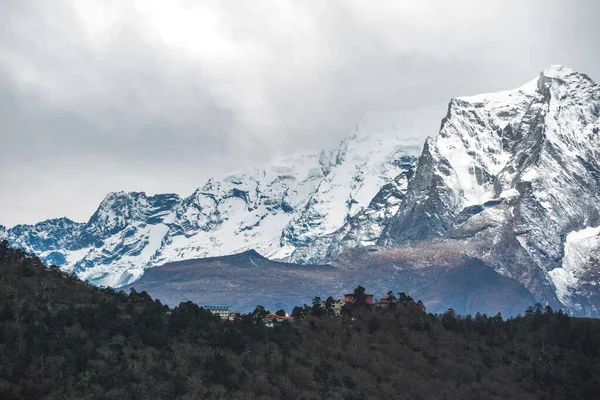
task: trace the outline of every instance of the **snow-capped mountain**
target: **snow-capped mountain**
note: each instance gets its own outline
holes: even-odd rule
[[[289,258],[297,248],[335,232],[356,215],[366,212],[370,202],[382,187],[390,185],[397,190],[404,190],[407,185],[396,178],[412,167],[422,147],[421,140],[404,137],[393,121],[382,122],[380,118],[363,120],[337,150],[300,154],[277,159],[265,165],[230,174],[220,179],[211,179],[186,199],[173,194],[149,196],[143,193],[110,193],[87,223],[76,223],[67,219],[45,221],[35,225],[19,225],[2,233],[13,244],[36,254],[47,262],[56,264],[95,284],[116,287],[128,284],[139,278],[146,268],[174,261],[232,254],[254,249],[266,257],[278,259]],[[379,236],[378,232],[370,235],[369,241]]]
[[[338,149],[284,157],[262,166],[209,181],[184,200],[175,195],[146,196],[142,193],[115,193],[108,195],[89,222],[82,224],[65,219],[51,220],[31,226],[21,225],[8,230],[0,227],[0,236],[52,263],[59,264],[98,285],[122,286],[139,278],[146,268],[181,260],[238,253],[252,249],[269,258],[302,263],[337,262],[337,268],[375,266],[402,270],[426,267],[435,276],[436,266],[448,265],[467,256],[480,258],[495,270],[522,283],[537,299],[582,315],[600,315],[600,87],[587,76],[562,66],[551,66],[537,78],[514,90],[452,99],[438,135],[422,143],[409,137],[389,116],[372,115],[364,119]]]
[[[50,263],[61,264],[65,264],[64,251],[77,247],[77,242],[79,238],[83,224],[72,221],[66,218],[58,218],[41,222],[35,225],[18,225],[11,229],[0,227],[0,240],[5,239],[9,240],[13,246],[23,248],[35,254],[44,254],[44,260]]]
[[[538,298],[569,307],[572,311],[584,314],[596,314],[600,308],[599,273],[600,236],[600,87],[585,75],[561,66],[552,66],[541,73],[540,77],[512,91],[452,99],[438,136],[427,140],[414,176],[409,183],[405,200],[397,214],[387,224],[378,244],[388,246],[400,246],[422,241],[443,241],[460,248],[470,248],[475,255],[486,260],[500,272],[521,281]]]

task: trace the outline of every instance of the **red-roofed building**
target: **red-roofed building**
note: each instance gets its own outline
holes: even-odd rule
[[[280,323],[284,321],[290,321],[290,322],[294,320],[294,318],[290,316],[282,316],[275,314],[271,313],[264,318],[265,325],[268,327],[273,327],[276,323]]]
[[[384,297],[379,300],[379,301],[375,303],[376,306],[382,308],[390,307],[391,303],[388,299],[387,297]]]
[[[353,303],[357,301],[354,297],[354,293],[348,293],[350,294],[345,294],[341,301],[345,303]],[[374,304],[374,295],[365,293],[366,300],[364,301],[368,304]]]

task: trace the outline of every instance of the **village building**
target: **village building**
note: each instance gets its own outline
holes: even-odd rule
[[[352,303],[356,302],[357,298],[356,300],[353,293],[348,293],[350,294],[345,294],[343,298],[342,297],[341,302],[346,303]],[[374,295],[365,293],[366,300],[365,298],[366,305],[367,304],[374,305]]]
[[[340,299],[336,301],[335,301],[332,306],[334,315],[336,316],[340,316],[342,308],[345,303]]]
[[[204,309],[209,311],[216,315],[218,315],[221,319],[226,320],[229,318],[230,310],[230,306],[224,305],[206,305],[202,306]]]
[[[228,319],[231,321],[233,321],[239,319],[241,317],[241,313],[239,312],[230,312]]]
[[[294,320],[294,318],[288,315],[282,316],[275,314],[271,313],[265,317],[263,321],[264,321],[266,327],[274,327],[275,325],[284,321],[288,321],[290,322]]]
[[[387,297],[384,297],[379,300],[379,301],[375,303],[376,307],[381,308],[389,308],[391,305],[391,303]]]
[[[341,315],[341,310],[344,305],[348,303],[352,303],[356,302],[356,300],[353,293],[346,294],[340,299],[333,303],[333,309],[334,315],[339,316]],[[365,293],[365,303],[367,304],[376,306],[378,308],[390,308],[391,304],[387,297],[383,297],[378,300],[375,299],[373,294]]]

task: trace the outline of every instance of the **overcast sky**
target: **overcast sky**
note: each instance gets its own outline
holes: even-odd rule
[[[423,137],[436,135],[449,98],[512,88],[527,82],[550,64],[565,64],[600,80],[600,54],[598,50],[600,6],[599,1],[506,1],[407,1],[341,0],[337,1],[81,0],[0,0],[0,224],[33,223],[47,218],[65,216],[82,222],[88,219],[107,192],[121,190],[189,194],[207,178],[302,150],[334,147],[367,111],[405,110],[407,128]]]

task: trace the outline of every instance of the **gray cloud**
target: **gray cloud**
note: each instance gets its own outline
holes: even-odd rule
[[[103,2],[76,0],[0,0],[0,151],[0,223],[10,225],[64,215],[85,221],[108,190],[174,191],[186,195],[209,177],[300,150],[334,147],[367,111],[405,110],[407,130],[425,137],[435,135],[447,101],[452,97],[512,88],[526,82],[550,64],[565,64],[600,79],[600,59],[596,53],[600,7],[597,1],[346,1],[255,1],[241,2],[201,1],[108,0]]]

